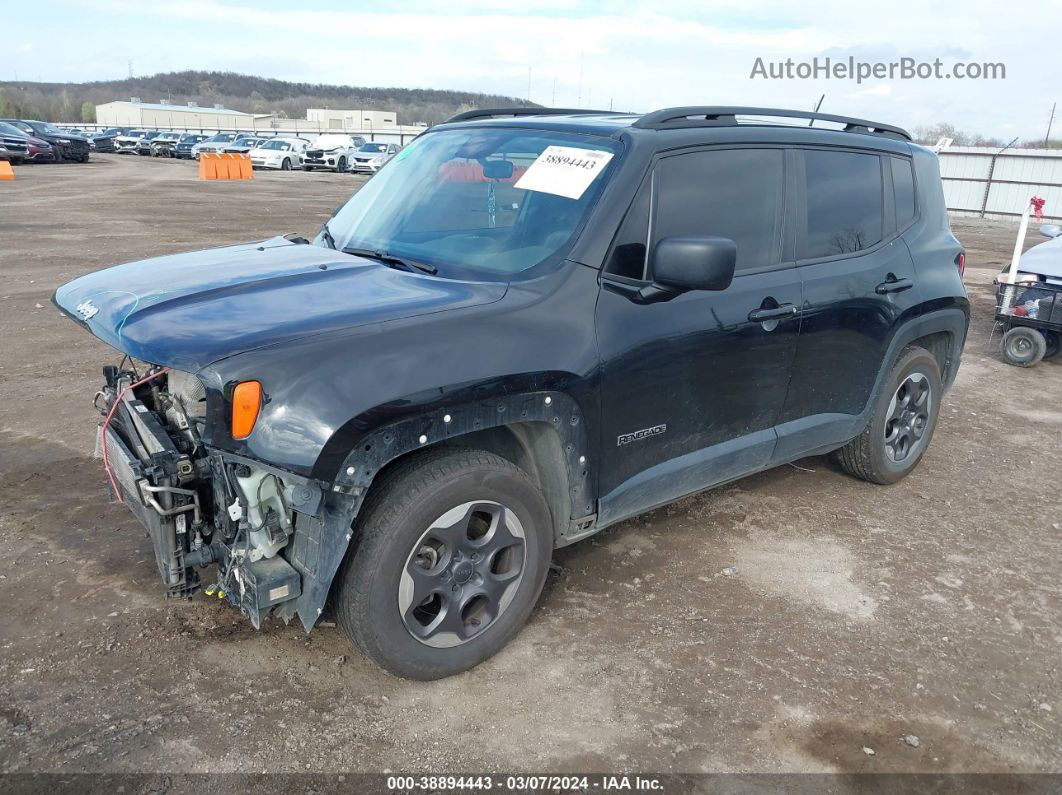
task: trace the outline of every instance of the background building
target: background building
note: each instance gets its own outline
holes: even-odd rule
[[[319,125],[321,130],[336,131],[354,130],[358,131],[385,130],[398,128],[397,115],[394,111],[364,110],[348,110],[325,108],[307,108],[306,117],[308,121]]]
[[[128,101],[118,101],[96,105],[97,124],[109,127],[135,127],[196,129],[203,128],[226,129],[267,129],[275,125],[275,117],[270,114],[252,114],[225,108],[219,105],[212,108],[201,107],[194,104],[180,105],[165,103],[144,103],[135,98]]]

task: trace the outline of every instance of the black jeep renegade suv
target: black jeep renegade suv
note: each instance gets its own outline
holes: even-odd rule
[[[57,306],[125,357],[104,370],[99,443],[110,485],[147,528],[169,596],[189,596],[201,587],[199,569],[214,566],[217,580],[207,587],[243,610],[257,627],[269,612],[312,628],[331,597],[342,626],[369,657],[401,676],[432,679],[465,670],[500,650],[528,618],[543,585],[552,550],[680,497],[809,455],[833,451],[848,473],[878,484],[894,483],[915,468],[932,438],[944,391],[955,377],[969,321],[958,243],[949,230],[935,155],[893,126],[849,118],[753,108],[685,107],[642,115],[538,109],[466,112],[420,135],[336,212],[313,242],[286,237],[127,264],[83,276],[56,291]]]

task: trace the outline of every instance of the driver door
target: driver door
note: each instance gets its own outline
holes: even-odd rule
[[[787,152],[781,148],[707,149],[659,158],[624,221],[603,272],[596,321],[603,371],[601,387],[602,419],[599,522],[611,523],[688,494],[768,466],[776,441],[775,428],[786,398],[800,325],[801,279],[793,260],[792,232],[785,223]],[[650,253],[656,241],[683,236],[714,236],[732,239],[738,248],[734,282],[725,291],[690,291],[664,302],[645,305],[632,301],[630,286],[652,282]]]

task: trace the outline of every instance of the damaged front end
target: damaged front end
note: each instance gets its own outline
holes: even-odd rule
[[[131,509],[148,531],[168,597],[189,597],[202,588],[200,569],[216,565],[217,579],[205,589],[241,609],[257,628],[272,610],[287,621],[298,612],[308,630],[313,625],[325,594],[312,593],[312,611],[302,596],[306,565],[296,557],[294,538],[301,522],[303,545],[321,525],[323,489],[319,483],[236,455],[212,449],[202,442],[206,421],[206,389],[194,374],[154,367],[143,373],[112,366],[104,368],[105,384],[95,399],[102,416],[98,431],[98,450],[117,498]]]

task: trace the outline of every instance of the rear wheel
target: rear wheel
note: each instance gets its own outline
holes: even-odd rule
[[[1038,330],[1022,326],[1012,328],[1004,334],[1001,345],[1001,353],[1004,360],[1009,364],[1021,367],[1030,367],[1038,363],[1045,357],[1047,350],[1047,342],[1042,334]]]
[[[862,434],[834,453],[836,460],[848,474],[878,484],[890,484],[902,479],[916,467],[929,444],[935,429],[943,390],[939,366],[934,356],[922,348],[913,346],[904,350],[898,358],[875,401],[870,419]]]
[[[284,158],[281,165],[281,170],[286,171],[290,171],[292,167],[290,159]]]
[[[353,548],[341,575],[336,598],[338,622],[362,651],[375,662],[398,676],[425,680],[442,678],[467,670],[497,653],[524,625],[539,596],[547,573],[552,547],[552,522],[545,500],[528,475],[510,462],[485,451],[443,449],[416,456],[396,466],[375,489],[358,520]]]

